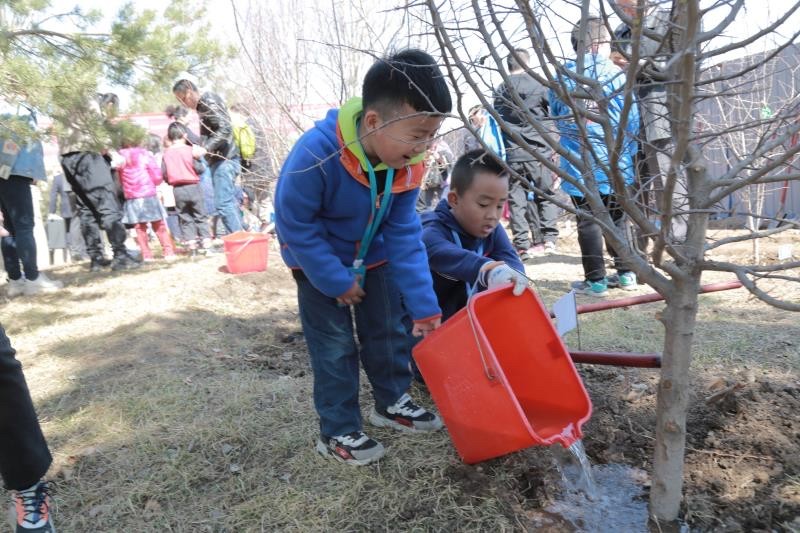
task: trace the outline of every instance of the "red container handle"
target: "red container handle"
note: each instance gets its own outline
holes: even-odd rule
[[[478,332],[472,312],[472,309],[470,303],[474,295],[469,297],[466,308],[467,310],[467,315],[475,341],[478,349],[485,375],[489,381],[495,381],[497,378],[491,366],[487,361],[484,351],[484,344],[483,340],[484,336]]]

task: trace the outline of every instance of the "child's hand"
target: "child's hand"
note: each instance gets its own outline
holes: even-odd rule
[[[491,269],[487,276],[487,288],[491,288],[509,283],[514,283],[513,295],[517,296],[521,295],[528,284],[527,278],[523,275],[505,264],[501,264]]]
[[[198,159],[199,159],[206,155],[207,151],[206,149],[202,147],[197,145],[193,145],[192,148],[192,152],[193,158]]]
[[[441,318],[437,316],[437,318],[425,321],[415,321],[413,326],[412,333],[414,337],[426,336],[441,325]]]
[[[337,298],[337,302],[343,305],[354,305],[360,303],[367,293],[362,289],[358,278],[356,278],[349,290]]]

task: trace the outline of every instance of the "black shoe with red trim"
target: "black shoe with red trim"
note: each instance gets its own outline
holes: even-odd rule
[[[318,440],[316,446],[316,450],[324,456],[328,456],[344,463],[359,466],[363,466],[378,460],[385,454],[385,449],[381,444],[360,431],[356,431],[344,435],[329,437],[321,436]]]

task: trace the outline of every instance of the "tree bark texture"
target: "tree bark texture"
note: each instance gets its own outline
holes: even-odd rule
[[[650,495],[650,514],[652,519],[660,523],[674,522],[678,517],[682,495],[683,470],[686,430],[686,415],[691,392],[689,374],[698,301],[699,279],[689,283],[681,284],[669,300],[662,318],[665,328],[665,339],[661,375],[658,391],[657,406],[656,438],[653,477]]]

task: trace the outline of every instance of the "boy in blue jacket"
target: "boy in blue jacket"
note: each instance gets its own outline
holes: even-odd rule
[[[509,283],[514,283],[513,293],[519,296],[527,285],[523,266],[503,227],[499,225],[503,207],[508,195],[508,176],[500,162],[481,148],[466,153],[459,158],[452,171],[450,191],[433,212],[422,214],[423,240],[427,250],[429,266],[433,276],[434,287],[445,321],[466,305],[469,296],[481,290]]]
[[[282,168],[275,195],[276,227],[284,260],[292,269],[297,286],[300,315],[314,376],[314,404],[320,419],[320,436],[315,448],[322,454],[352,465],[365,465],[384,455],[384,447],[363,432],[358,397],[360,360],[372,386],[375,405],[368,418],[372,424],[407,431],[432,431],[442,428],[441,419],[414,403],[407,393],[411,380],[409,347],[402,319],[404,313],[401,297],[414,322],[413,334],[420,337],[440,325],[441,313],[434,294],[415,206],[424,170],[423,159],[452,103],[445,79],[431,56],[419,50],[406,50],[376,62],[364,77],[362,97],[349,100],[338,110],[333,110],[298,140]],[[353,314],[359,343],[354,339]]]

